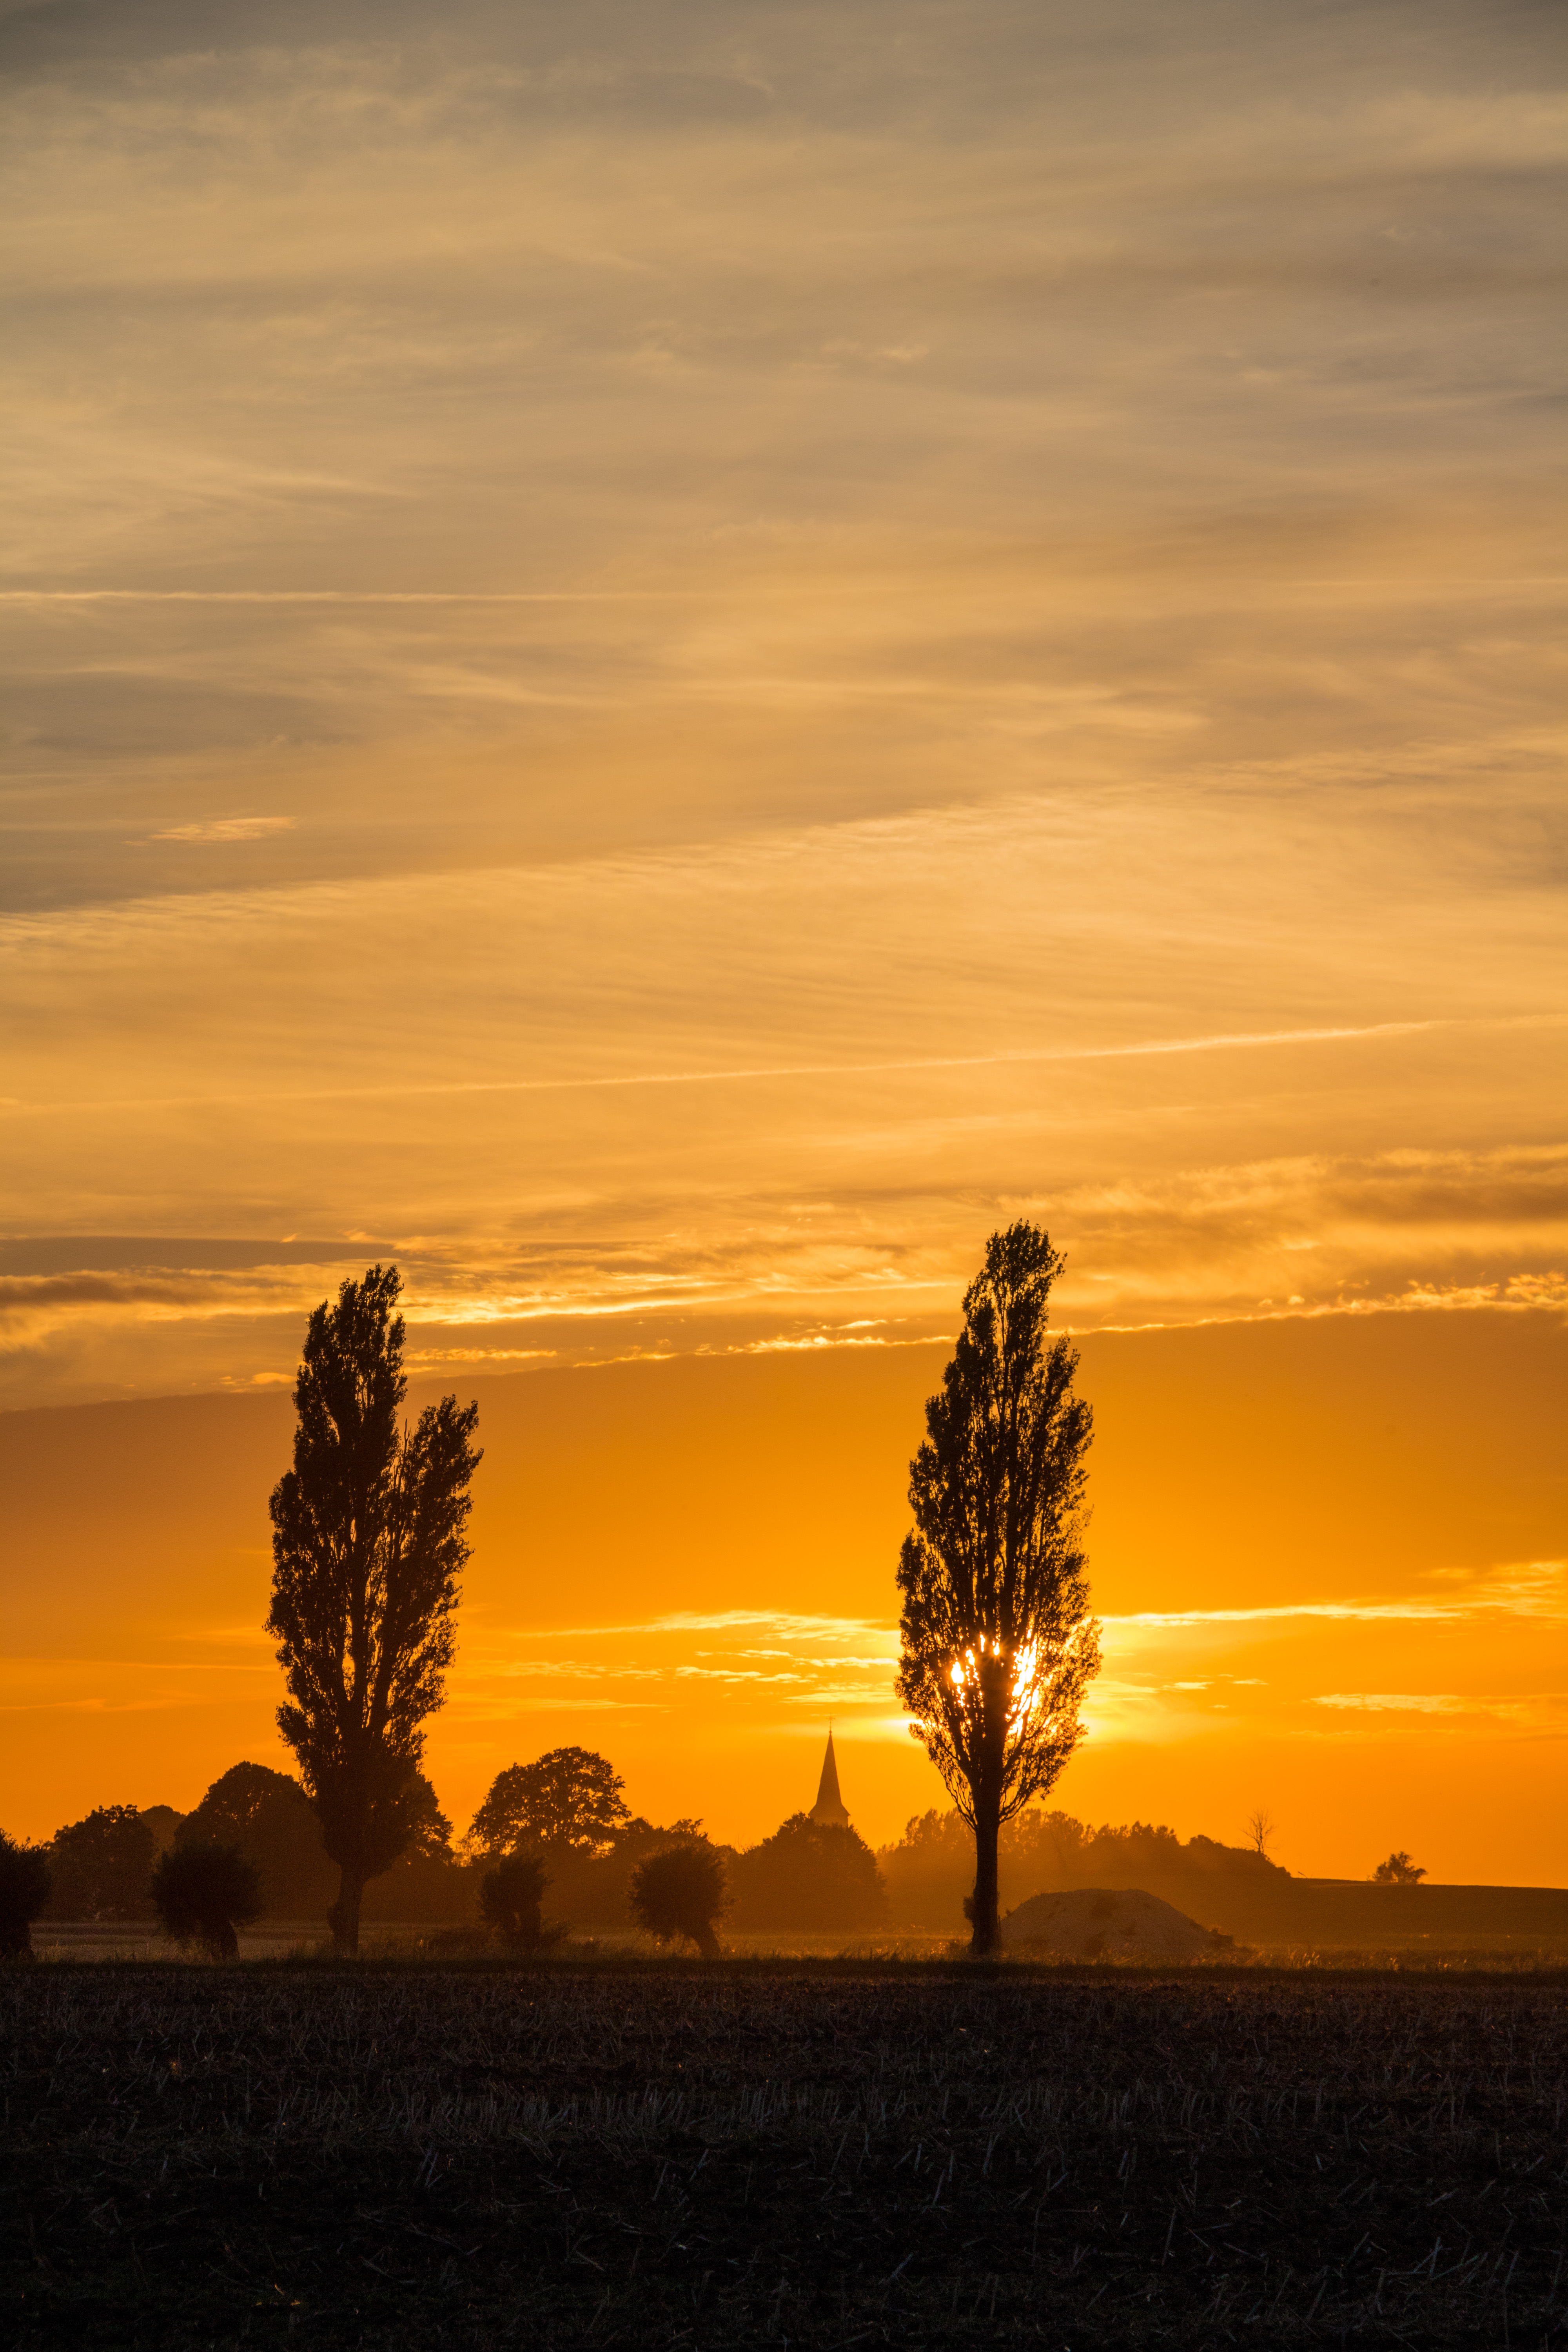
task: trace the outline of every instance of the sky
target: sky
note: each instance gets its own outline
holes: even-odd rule
[[[1108,1655],[1064,1805],[1229,1836],[1266,1801],[1293,1866],[1362,1874],[1389,1844],[1420,1845],[1436,1875],[1568,1879],[1562,1330],[1568,1293],[1561,444],[1568,34],[1553,6],[1412,5],[520,5],[0,0],[6,400],[0,986],[0,1433],[26,1569],[5,1610],[15,1824],[42,1834],[93,1801],[195,1802],[239,1729],[261,1756],[277,1683],[264,1646],[266,1494],[288,1455],[288,1388],[310,1307],[375,1257],[403,1267],[416,1383],[479,1395],[486,1443],[463,1651],[431,1748],[447,1809],[465,1818],[499,1765],[569,1738],[624,1755],[634,1802],[754,1837],[815,1790],[814,1745],[833,1713],[851,1812],[882,1837],[942,1792],[894,1714],[892,1580],[909,1457],[987,1232],[1027,1214],[1068,1253],[1058,1304],[1099,1419],[1091,1572]]]

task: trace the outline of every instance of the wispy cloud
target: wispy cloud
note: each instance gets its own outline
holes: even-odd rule
[[[168,827],[148,836],[153,841],[199,844],[247,842],[294,829],[296,818],[285,815],[262,815],[207,819]]]
[[[1561,1705],[1568,1701],[1568,1693],[1533,1694],[1527,1697],[1479,1694],[1358,1692],[1314,1695],[1311,1705],[1346,1710],[1447,1716],[1486,1714],[1523,1717],[1548,1705]]]
[[[1111,1637],[1123,1632],[1166,1632],[1194,1628],[1256,1625],[1284,1627],[1295,1622],[1417,1622],[1456,1624],[1495,1616],[1568,1620],[1568,1562],[1554,1559],[1497,1569],[1477,1578],[1462,1598],[1448,1600],[1414,1596],[1326,1601],[1310,1600],[1237,1607],[1107,1614],[1101,1622]]]

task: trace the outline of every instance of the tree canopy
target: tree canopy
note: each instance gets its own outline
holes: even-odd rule
[[[299,1781],[291,1776],[249,1760],[230,1767],[209,1787],[198,1805],[181,1822],[174,1841],[179,1846],[205,1843],[235,1845],[259,1874],[264,1913],[273,1918],[321,1917],[332,1899],[339,1876],[324,1849],[320,1821]]]
[[[604,1756],[572,1745],[547,1751],[531,1764],[515,1763],[498,1774],[474,1817],[465,1843],[474,1851],[492,1856],[539,1849],[589,1853],[600,1852],[630,1816],[624,1799],[624,1781]]]
[[[915,1525],[902,1545],[896,1580],[902,1594],[900,1694],[925,1748],[977,1839],[973,1948],[988,1952],[997,1944],[996,1839],[1001,1823],[1053,1783],[1081,1736],[1080,1701],[1100,1661],[1084,1569],[1084,1455],[1091,1441],[1091,1412],[1073,1391],[1078,1356],[1064,1339],[1047,1341],[1049,1294],[1065,1264],[1044,1232],[1024,1221],[989,1237],[982,1270],[963,1297],[963,1324],[940,1393],[926,1404],[927,1434],[912,1462],[909,1496]]]
[[[325,1849],[342,1874],[331,1921],[341,1950],[356,1950],[363,1885],[408,1849],[426,1811],[417,1780],[426,1719],[440,1704],[454,1653],[459,1573],[468,1555],[469,1482],[481,1455],[471,1443],[479,1411],[448,1396],[425,1410],[412,1431],[398,1420],[406,1388],[398,1269],[376,1265],[312,1313],[294,1394],[298,1421],[292,1465],[272,1495],[274,1579],[268,1630],[277,1638],[289,1696],[277,1717],[321,1823]]]
[[[83,1819],[57,1831],[48,1853],[54,1885],[48,1906],[52,1916],[62,1918],[122,1920],[152,1916],[149,1879],[156,1845],[152,1827],[134,1804],[97,1807]]]
[[[867,1929],[879,1926],[887,1915],[886,1891],[872,1851],[852,1828],[815,1822],[804,1812],[788,1817],[770,1837],[736,1856],[730,1872],[733,1926],[743,1930],[776,1928]]]

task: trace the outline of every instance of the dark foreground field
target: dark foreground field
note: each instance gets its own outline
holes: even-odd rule
[[[1568,1989],[1559,1980],[886,1969],[43,1968],[5,1972],[6,2333],[14,2347],[837,2346],[1321,2344],[1568,2347],[1565,2225]]]

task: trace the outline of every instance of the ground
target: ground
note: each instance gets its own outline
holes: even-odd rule
[[[664,1964],[612,1960],[542,1966],[48,1964],[0,1974],[6,2044],[5,2305],[13,2346],[112,2347],[614,2346],[1213,2346],[1226,2343],[1568,2347],[1563,2112],[1568,2106],[1568,1979],[1558,1974],[1353,1974],[1217,1968],[1153,1972],[870,1962]]]

